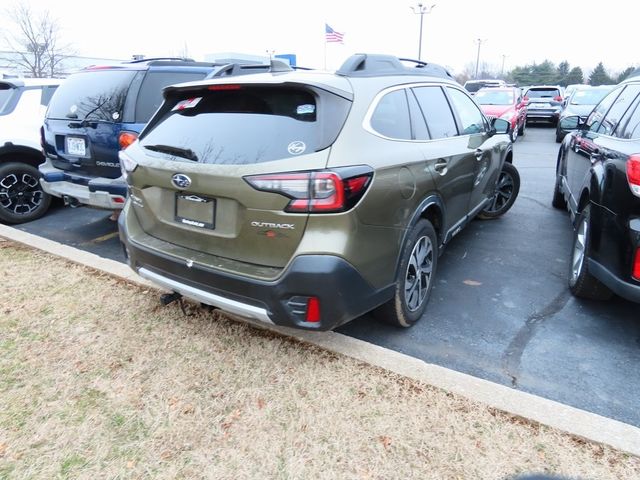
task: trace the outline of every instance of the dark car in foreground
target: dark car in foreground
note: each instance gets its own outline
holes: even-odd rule
[[[550,123],[554,126],[557,124],[563,104],[562,88],[558,86],[532,86],[527,88],[524,94],[527,104],[527,122],[541,122]]]
[[[463,88],[442,67],[417,61],[406,67],[396,56],[359,54],[349,58],[338,72],[282,71],[184,84],[165,89],[165,102],[134,144],[119,155],[131,192],[118,226],[129,264],[138,274],[180,295],[264,322],[315,330],[329,330],[372,310],[382,320],[407,328],[420,319],[428,303],[441,250],[472,218],[498,218],[512,207],[519,190],[519,175],[512,163],[512,144],[508,137],[509,123],[497,118],[490,123]]]
[[[585,85],[574,88],[570,95],[565,102],[565,106],[560,115],[559,121],[556,127],[556,135],[555,137],[556,143],[560,143],[568,132],[578,125],[573,125],[571,129],[564,129],[562,119],[574,116],[584,117],[588,116],[594,108],[606,94],[612,90],[615,86],[611,85],[593,87]]]
[[[614,293],[631,301],[640,302],[640,80],[623,83],[610,93],[598,104],[585,121],[576,116],[563,119],[567,126],[576,125],[577,129],[566,136],[559,150],[553,206],[562,209],[568,208],[575,228],[572,252],[570,257],[569,288],[575,296],[594,299],[607,299]]]

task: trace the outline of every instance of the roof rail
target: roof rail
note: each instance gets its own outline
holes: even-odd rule
[[[246,64],[232,63],[224,65],[207,75],[206,79],[220,77],[244,75],[256,73],[265,73],[269,72],[273,73],[286,72],[293,70],[288,64],[282,61],[272,59],[270,64]]]
[[[352,77],[365,77],[389,75],[422,75],[440,77],[455,80],[453,76],[443,67],[439,65],[418,60],[403,58],[399,58],[391,55],[371,54],[355,54],[347,59],[336,73],[340,75]],[[406,66],[401,62],[410,62],[415,64],[414,68]]]
[[[163,60],[164,61],[176,61],[195,62],[195,60],[191,58],[183,57],[154,57],[150,58],[144,58],[136,60],[131,60],[125,63],[133,63],[131,64],[139,63],[143,63],[153,61]]]

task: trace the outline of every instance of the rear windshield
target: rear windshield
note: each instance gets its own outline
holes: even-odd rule
[[[141,136],[141,145],[147,149],[173,155],[177,161],[186,159],[209,164],[249,164],[266,162],[318,151],[328,147],[334,142],[346,118],[351,102],[343,98],[322,90],[285,86],[219,86],[226,90],[205,90],[169,98]]]
[[[513,91],[496,90],[488,89],[478,92],[474,98],[478,104],[483,105],[512,105],[514,102],[514,96]]]
[[[529,98],[553,98],[561,95],[560,94],[559,90],[554,88],[544,88],[542,89],[532,89],[528,90],[526,96]]]
[[[0,83],[0,115],[6,113],[5,110],[9,105],[11,99],[15,91],[15,89],[9,85],[5,83]]]
[[[87,119],[107,122],[122,121],[123,110],[126,97],[129,87],[136,72],[123,70],[93,70],[72,75],[63,82],[54,95],[50,102],[47,117],[55,119],[75,119],[82,120]]]

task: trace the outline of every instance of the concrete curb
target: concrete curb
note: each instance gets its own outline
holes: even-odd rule
[[[318,347],[368,363],[484,404],[502,411],[596,442],[604,444],[636,456],[640,456],[640,428],[540,397],[426,362],[403,354],[334,332],[310,332],[281,327],[274,327],[255,322],[248,322],[262,328],[267,328]],[[24,244],[141,286],[158,289],[154,284],[140,277],[124,264],[0,224],[0,237]]]

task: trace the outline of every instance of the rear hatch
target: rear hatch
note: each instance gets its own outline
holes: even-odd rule
[[[331,146],[345,122],[351,103],[346,98],[319,88],[295,84],[217,84],[189,90],[171,90],[165,103],[143,132],[139,140],[123,153],[139,164],[128,180],[133,185],[132,207],[144,231],[151,236],[164,241],[161,247],[171,254],[185,254],[184,249],[209,254],[210,266],[219,267],[214,257],[236,260],[248,264],[273,267],[284,267],[297,249],[305,230],[309,208],[305,208],[305,196],[311,189],[324,200],[331,199],[332,178],[322,178],[322,173],[311,173],[326,168]]]
[[[128,120],[133,124],[133,118],[125,119],[125,109],[131,84],[139,71],[120,69],[89,70],[72,75],[58,88],[51,101],[46,115],[44,131],[45,149],[55,167],[70,172],[93,177],[118,178],[121,174],[117,155],[119,150],[118,137],[123,127],[123,121]]]
[[[535,87],[527,90],[526,96],[528,99],[528,107],[533,110],[540,109],[551,109],[562,105],[562,98],[559,89],[552,87]]]

